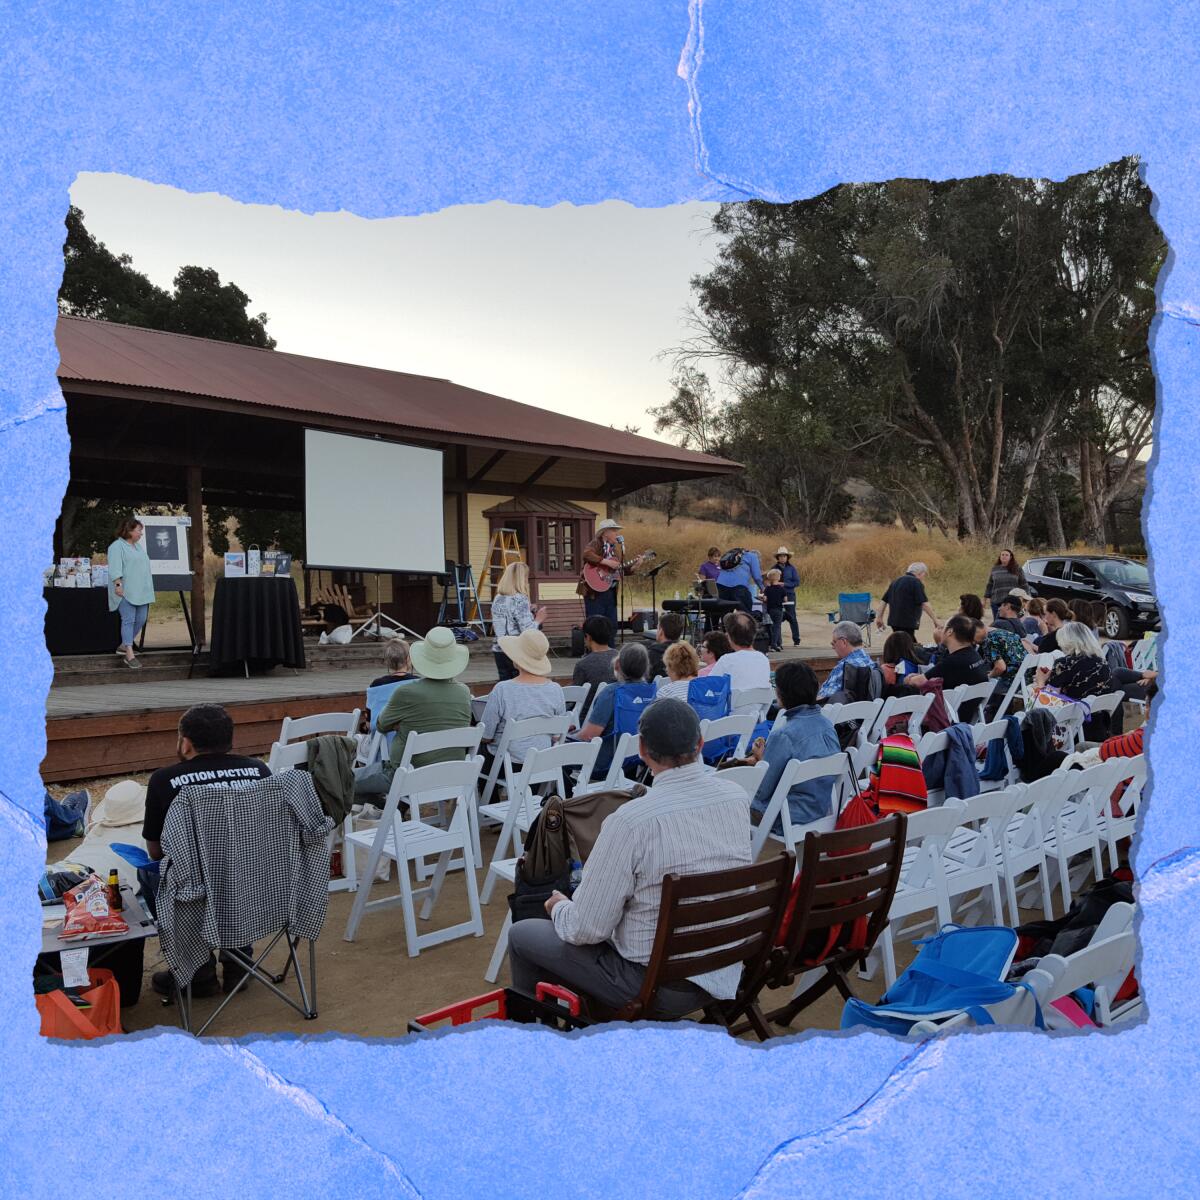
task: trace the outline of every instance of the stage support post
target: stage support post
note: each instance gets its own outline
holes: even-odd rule
[[[191,616],[196,646],[203,646],[206,641],[206,613],[204,555],[206,537],[202,501],[202,475],[200,466],[187,466],[187,506],[191,524],[191,534],[189,541],[192,577]]]

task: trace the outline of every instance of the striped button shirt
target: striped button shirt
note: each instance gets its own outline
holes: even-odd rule
[[[568,944],[585,945],[609,942],[624,959],[644,965],[649,963],[657,926],[663,877],[668,874],[688,875],[732,868],[751,863],[751,827],[749,801],[744,789],[695,763],[661,772],[645,795],[628,802],[606,818],[572,899],[556,905],[551,916],[558,935]],[[716,999],[731,999],[736,993],[742,966],[735,964],[691,979]]]

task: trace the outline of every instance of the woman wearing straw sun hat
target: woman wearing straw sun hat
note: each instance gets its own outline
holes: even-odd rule
[[[791,561],[792,551],[782,544],[775,553],[776,567],[781,573],[780,582],[786,591],[784,613],[789,624],[795,646],[800,646],[800,637],[796,609],[796,589],[800,582],[798,571]]]
[[[470,691],[457,677],[466,669],[469,659],[468,648],[458,644],[451,629],[438,626],[430,630],[424,640],[414,643],[410,649],[411,664],[419,678],[398,684],[378,718],[377,728],[386,733],[394,733],[389,761],[356,769],[355,794],[361,798],[376,798],[386,795],[403,754],[409,732],[426,733],[468,727],[471,721]],[[414,757],[412,766],[423,766],[437,762],[461,759],[462,751],[453,750],[433,751]]]
[[[500,648],[518,671],[514,678],[498,682],[488,697],[481,721],[484,741],[493,753],[507,721],[539,716],[558,716],[566,713],[565,700],[561,686],[548,678],[552,670],[547,639],[540,629],[532,627],[515,636],[506,636],[499,639]],[[521,764],[529,750],[547,748],[551,741],[548,734],[512,742],[509,749],[513,763]]]

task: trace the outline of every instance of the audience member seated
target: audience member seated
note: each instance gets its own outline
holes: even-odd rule
[[[576,686],[587,685],[590,690],[580,710],[580,715],[585,716],[599,684],[614,682],[613,665],[617,652],[612,646],[613,628],[611,621],[603,615],[593,615],[585,620],[582,629],[586,654],[575,664],[571,683]]]
[[[649,706],[641,716],[639,753],[655,779],[644,796],[629,801],[606,818],[571,899],[555,891],[545,904],[551,920],[521,920],[511,927],[509,947],[513,987],[531,996],[541,980],[560,984],[612,1010],[624,1006],[638,995],[654,944],[664,875],[685,875],[733,868],[750,863],[751,829],[748,799],[740,786],[702,768],[698,717],[684,702],[667,699]],[[680,1018],[716,999],[731,999],[736,993],[742,967],[736,965],[660,987],[653,1016],[663,1019]]]
[[[664,657],[669,647],[678,642],[684,631],[686,623],[684,615],[679,613],[665,613],[660,617],[655,641],[648,646],[650,665],[649,679],[653,680],[665,676]]]
[[[929,661],[929,657],[914,641],[912,635],[905,631],[889,634],[884,644],[879,664],[884,678],[884,696],[909,693],[913,690],[905,685],[906,676],[917,673]]]
[[[162,860],[161,836],[168,810],[179,792],[188,785],[222,783],[235,784],[266,777],[270,772],[261,759],[231,754],[234,732],[234,721],[221,705],[201,704],[190,707],[179,720],[176,752],[180,761],[173,765],[158,769],[151,775],[147,786],[142,834],[149,858]],[[212,996],[218,989],[216,959],[212,958],[198,970],[192,980],[193,996]],[[137,871],[142,893],[152,914],[156,912],[159,871],[143,869]],[[152,987],[162,995],[174,994],[170,971],[165,970],[152,974]],[[242,979],[243,971],[236,963],[225,962],[223,987],[228,993]]]
[[[644,644],[630,642],[621,647],[614,664],[617,685],[606,688],[597,698],[584,725],[576,735],[579,740],[588,741],[597,736],[603,740],[593,771],[593,779],[603,778],[609,770],[618,738],[614,726],[614,718],[617,696],[623,683],[641,684],[645,682],[649,666],[649,656]]]
[[[700,657],[703,665],[698,673],[699,677],[704,677],[711,674],[718,661],[723,657],[733,652],[733,647],[728,637],[723,630],[713,630],[706,634],[703,639],[700,651]]]
[[[657,695],[660,699],[671,698],[687,701],[691,682],[698,677],[700,666],[699,657],[694,647],[688,642],[676,641],[668,647],[664,656],[666,675],[656,680]]]
[[[1046,611],[1046,601],[1039,597],[1032,597],[1025,603],[1026,615],[1023,620],[1027,636],[1037,641],[1049,631],[1045,619]]]
[[[960,595],[959,613],[975,620],[983,620],[983,599],[975,594],[968,593]]]
[[[1011,594],[1001,599],[996,606],[996,614],[992,628],[1005,630],[1011,633],[1020,640],[1027,636],[1022,621],[1023,610],[1020,599]]]
[[[844,691],[845,667],[850,666],[874,668],[875,664],[862,647],[862,633],[858,625],[851,621],[842,621],[834,625],[831,634],[831,646],[838,660],[829,675],[818,689],[817,703],[837,702]]]
[[[742,690],[770,686],[771,668],[766,655],[752,647],[758,626],[750,613],[731,612],[723,620],[723,627],[732,647],[732,652],[721,656],[708,674],[713,677],[728,676],[732,693]],[[757,712],[757,706],[751,705],[732,709],[734,715]]]
[[[1113,691],[1111,671],[1104,659],[1100,644],[1093,631],[1083,623],[1071,621],[1064,624],[1057,631],[1058,647],[1064,656],[1056,660],[1051,668],[1038,667],[1033,689],[1035,695],[1048,685],[1072,700],[1081,700]],[[1085,723],[1083,730],[1085,741],[1101,741],[1110,734],[1110,723],[1107,713],[1098,715]]]
[[[976,622],[959,613],[946,623],[943,643],[947,653],[920,674],[908,677],[907,682],[914,687],[920,687],[929,679],[942,678],[944,691],[949,691],[961,685],[986,682],[990,672],[975,647]],[[961,721],[971,722],[978,710],[978,702],[964,706],[959,714]]]
[[[1042,654],[1051,653],[1059,650],[1057,635],[1058,631],[1070,618],[1070,613],[1066,603],[1060,598],[1054,597],[1045,601],[1045,611],[1043,619],[1047,632],[1037,640],[1037,653]]]
[[[383,660],[388,672],[371,681],[368,688],[409,681],[416,678],[411,669],[410,645],[403,638],[395,637],[385,641],[383,649]],[[360,719],[359,732],[365,734],[370,731],[371,714],[369,709],[364,708]]]
[[[1010,628],[1002,624],[1007,604],[1007,600],[999,605],[1001,616],[990,629],[981,621],[976,624],[975,640],[980,656],[989,669],[989,677],[1000,680],[993,696],[997,708],[1017,674],[1028,653],[1021,637]]]
[[[552,672],[548,640],[539,628],[533,626],[517,636],[504,637],[500,641],[500,648],[518,671],[514,678],[498,682],[488,696],[482,717],[483,739],[487,755],[495,755],[506,723],[539,716],[548,717],[564,715],[567,709],[561,685],[548,678]],[[508,746],[509,755],[514,765],[520,765],[531,750],[548,748],[553,742],[549,734],[543,734],[517,740]]]
[[[816,705],[818,681],[809,664],[799,661],[789,661],[780,665],[775,674],[775,686],[779,704],[786,714],[785,722],[774,728],[763,746],[757,741],[749,754],[752,761],[766,760],[768,768],[751,803],[752,810],[761,816],[765,811],[788,762],[794,759],[805,761],[838,753],[841,748],[833,725]],[[795,825],[806,824],[829,815],[831,800],[830,779],[826,778],[796,784],[788,791],[787,800],[791,822]],[[780,818],[776,823],[774,832],[783,832]]]
[[[470,693],[466,685],[456,680],[468,666],[469,654],[466,646],[459,645],[450,629],[435,626],[424,639],[412,645],[409,655],[418,678],[395,690],[377,719],[376,728],[382,732],[394,734],[389,758],[381,763],[357,768],[355,772],[355,796],[381,807],[404,753],[409,732],[426,733],[466,727],[471,721]],[[421,766],[462,757],[460,750],[430,752],[415,756],[413,766]]]

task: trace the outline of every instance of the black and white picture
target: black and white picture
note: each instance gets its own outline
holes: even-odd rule
[[[165,582],[167,586],[183,586],[179,581],[190,574],[187,519],[169,515],[151,515],[137,514],[144,527],[143,542],[155,581]]]
[[[179,544],[179,530],[177,526],[170,526],[164,525],[146,530],[146,546],[148,557],[155,561],[176,561],[179,556],[178,550]]]

